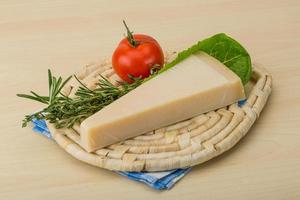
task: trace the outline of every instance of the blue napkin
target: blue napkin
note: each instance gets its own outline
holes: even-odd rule
[[[177,182],[188,173],[191,169],[192,168],[186,168],[184,169],[177,169],[168,171],[151,173],[149,172],[135,172],[115,171],[115,172],[132,180],[133,180],[147,184],[149,186],[154,189],[160,190],[169,189]],[[33,129],[34,131],[43,135],[50,139],[52,139],[50,133],[44,120],[39,120],[34,119],[32,122],[34,126]]]

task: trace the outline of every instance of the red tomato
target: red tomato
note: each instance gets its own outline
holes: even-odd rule
[[[134,82],[129,76],[145,78],[149,76],[150,72],[153,67],[158,68],[162,67],[164,63],[164,57],[163,52],[160,46],[157,41],[153,38],[149,36],[141,34],[135,34],[121,40],[121,41],[116,49],[113,54],[112,58],[112,62],[113,68],[118,75],[119,75],[121,79],[129,83]],[[131,33],[127,28],[127,33],[131,35]],[[125,23],[126,29],[127,27]]]

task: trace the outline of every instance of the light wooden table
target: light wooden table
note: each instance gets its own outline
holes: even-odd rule
[[[300,199],[300,35],[300,1],[219,0],[215,1],[177,1],[173,0],[163,1],[84,1],[31,1],[2,0],[0,4],[0,72],[1,97],[0,102],[1,116],[0,169],[0,199],[65,199],[185,199]],[[171,190],[161,192],[155,191],[142,184],[134,182],[108,171],[89,166],[74,159],[62,151],[54,142],[34,133],[29,128],[21,129],[22,116],[42,107],[41,105],[17,98],[16,93],[34,90],[43,93],[47,89],[46,70],[50,67],[56,74],[69,75],[86,63],[110,56],[125,31],[121,22],[125,18],[130,27],[137,32],[150,34],[156,38],[165,49],[179,50],[187,47],[199,40],[219,32],[228,33],[242,43],[249,51],[254,61],[264,64],[274,77],[273,93],[259,120],[244,139],[233,149],[224,155],[197,167]]]

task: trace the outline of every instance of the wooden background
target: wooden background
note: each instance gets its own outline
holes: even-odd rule
[[[245,1],[239,0],[192,1],[188,0],[115,1],[68,1],[0,0],[0,84],[1,90],[0,107],[1,111],[0,174],[0,199],[65,199],[174,199],[300,199],[300,34],[300,1],[258,0]],[[245,138],[233,149],[224,155],[197,167],[171,190],[162,192],[155,191],[142,184],[134,182],[108,171],[87,165],[74,159],[62,151],[54,142],[34,133],[28,128],[21,129],[21,121],[23,116],[41,108],[39,104],[17,98],[14,94],[33,90],[43,93],[47,90],[47,69],[51,68],[55,73],[66,76],[74,72],[86,63],[110,56],[125,31],[121,19],[127,20],[128,25],[137,33],[146,33],[155,37],[161,44],[164,49],[180,50],[189,46],[197,41],[216,33],[225,32],[240,41],[249,51],[254,61],[264,64],[274,77],[274,88],[270,99],[260,118]]]

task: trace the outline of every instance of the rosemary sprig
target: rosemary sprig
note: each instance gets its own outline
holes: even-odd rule
[[[114,86],[109,80],[102,76],[97,84],[98,86],[95,90],[91,90],[88,88],[75,76],[74,77],[81,85],[76,93],[76,97],[72,99],[60,93],[65,84],[73,77],[71,76],[64,80],[60,77],[57,78],[53,76],[50,70],[48,70],[48,76],[49,92],[48,96],[41,96],[36,93],[31,91],[29,95],[27,94],[17,94],[17,96],[40,102],[49,106],[31,115],[26,115],[23,121],[23,127],[25,127],[28,123],[34,119],[43,119],[47,120],[51,123],[54,123],[56,128],[71,128],[75,123],[79,123],[83,120],[92,115],[103,108],[122,96],[139,86],[143,81],[142,79],[138,78],[133,78],[134,82],[130,84],[121,82],[119,87]]]

